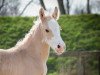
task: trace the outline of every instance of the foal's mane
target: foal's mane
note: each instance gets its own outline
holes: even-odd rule
[[[38,17],[36,21],[32,21],[35,22],[32,24],[34,24],[30,30],[25,36],[25,37],[17,42],[15,46],[20,46],[21,44],[25,44],[24,43],[31,35],[34,36],[35,32],[36,28],[37,29],[41,22],[40,17]],[[45,11],[45,16],[51,15],[50,14],[50,12]]]
[[[24,44],[25,40],[26,42],[27,40],[30,36],[34,36],[34,35],[36,31],[35,31],[38,27],[40,24],[40,19],[38,19],[32,24],[34,24],[29,31],[25,36],[24,38],[19,40],[16,44],[15,46],[21,46],[19,45]]]

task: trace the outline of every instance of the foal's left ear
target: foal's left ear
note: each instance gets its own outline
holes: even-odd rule
[[[58,8],[56,6],[52,15],[53,18],[57,20],[58,18],[59,20]]]
[[[39,12],[40,19],[43,20],[45,18],[44,9],[43,7],[42,7]]]

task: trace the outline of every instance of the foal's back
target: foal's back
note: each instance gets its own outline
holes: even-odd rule
[[[13,51],[0,49],[0,75],[21,75],[18,73],[22,73],[20,71],[22,71],[21,66],[23,65],[19,62],[22,60],[20,56],[21,55],[15,54],[16,52],[12,50]],[[22,74],[22,75],[23,75],[24,74]]]

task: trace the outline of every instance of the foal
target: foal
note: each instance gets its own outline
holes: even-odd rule
[[[16,45],[16,46],[6,50],[0,49],[0,75],[46,75],[47,71],[47,67],[46,64],[49,54],[50,47],[59,55],[63,53],[65,48],[65,44],[62,39],[60,35],[60,27],[56,20],[58,16],[58,10],[56,6],[55,9],[52,15],[45,15],[44,10],[43,8],[40,9],[39,14],[39,19],[35,25],[31,28],[29,32],[22,41],[19,41]]]

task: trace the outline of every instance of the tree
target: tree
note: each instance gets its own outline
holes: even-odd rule
[[[70,9],[69,0],[67,0],[67,14],[71,13],[70,12]]]
[[[30,0],[25,6],[21,13],[18,15],[21,16],[22,15],[29,5],[33,2],[34,2],[34,0]],[[40,0],[40,3],[42,7],[46,10],[43,0]]]
[[[58,2],[59,7],[61,14],[65,14],[65,8],[64,10],[63,0],[57,0]]]
[[[42,7],[46,10],[46,8],[44,4],[43,0],[40,0],[40,3]]]
[[[32,1],[29,1],[22,11],[19,15],[20,16],[23,14],[26,9],[33,1],[34,0],[30,0]]]
[[[1,0],[0,11],[0,16],[14,16],[18,15],[18,11],[19,1],[17,0]]]
[[[2,0],[0,8],[0,12],[3,6],[4,6],[5,0]]]
[[[87,0],[87,13],[90,14],[91,13],[90,8],[90,0]]]

